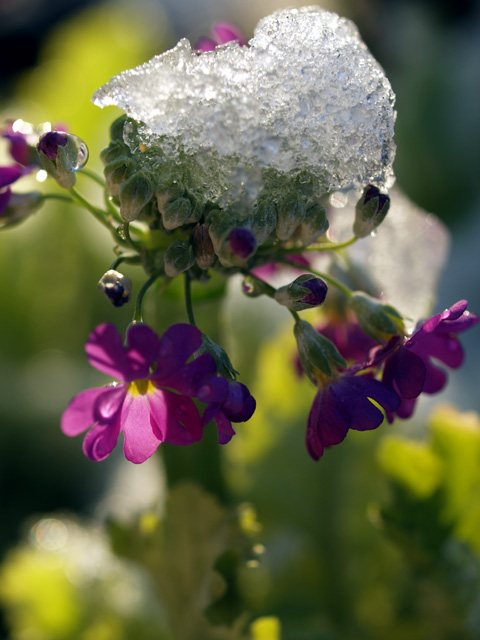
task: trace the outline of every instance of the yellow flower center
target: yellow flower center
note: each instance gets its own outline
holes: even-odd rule
[[[139,395],[145,395],[149,393],[153,393],[155,391],[155,387],[153,383],[149,380],[145,379],[136,380],[129,383],[128,388],[128,393],[134,396]]]

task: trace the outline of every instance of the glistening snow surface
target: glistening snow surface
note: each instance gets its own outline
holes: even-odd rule
[[[319,178],[322,189],[329,191],[350,186],[361,187],[368,183],[386,186],[392,181],[392,164],[395,152],[393,138],[395,117],[393,92],[384,72],[366,48],[353,22],[316,7],[306,7],[301,9],[281,10],[260,21],[247,47],[231,43],[199,55],[184,38],[171,50],[138,67],[120,73],[94,93],[93,100],[98,106],[117,105],[131,118],[143,124],[140,130],[143,142],[149,146],[161,145],[168,155],[175,156],[181,149],[200,158],[222,157],[221,162],[236,168],[270,167],[287,174],[308,170]]]

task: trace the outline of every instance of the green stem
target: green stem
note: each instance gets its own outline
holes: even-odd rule
[[[92,213],[97,220],[104,226],[112,232],[116,232],[115,231],[107,220],[105,211],[93,205],[89,202],[73,187],[68,190],[72,196],[74,201],[82,206]]]
[[[190,323],[194,326],[196,326],[193,310],[192,298],[191,293],[191,279],[189,274],[185,271],[184,289],[185,287],[185,302],[188,319]]]
[[[138,293],[136,298],[134,311],[133,322],[142,322],[142,305],[144,296],[146,292],[156,281],[160,276],[160,274],[154,274],[143,284]]]
[[[84,168],[79,172],[77,172],[81,175],[84,175],[88,177],[104,188],[106,188],[106,184],[104,180],[95,172],[89,169]]]
[[[328,243],[317,245],[311,245],[305,248],[304,251],[332,251],[342,249],[352,245],[358,240],[358,236],[354,236],[347,241],[340,243]]]
[[[321,278],[334,286],[344,293],[347,297],[351,297],[353,294],[352,290],[341,282],[332,276],[328,274],[323,273],[309,267],[301,265],[301,268]],[[296,262],[283,259],[280,261],[281,263],[289,266],[298,268],[300,266]]]
[[[57,194],[51,193],[53,194],[42,194],[42,200],[46,200],[49,199],[66,201],[71,203],[75,203],[75,200],[73,199],[69,196],[61,194]]]
[[[140,264],[140,257],[136,254],[123,254],[116,258],[109,268],[111,270],[116,270],[118,266],[124,262],[131,264]]]

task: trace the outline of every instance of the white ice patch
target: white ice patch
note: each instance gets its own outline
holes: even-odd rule
[[[321,189],[325,192],[347,187],[363,187],[369,182],[384,188],[393,182],[392,165],[395,153],[393,138],[395,117],[393,91],[382,69],[367,49],[353,23],[318,7],[306,7],[301,9],[281,10],[260,21],[248,46],[240,47],[235,43],[227,43],[214,51],[198,54],[184,38],[171,50],[136,68],[122,72],[96,91],[92,99],[97,106],[117,105],[131,118],[142,124],[140,137],[147,146],[160,145],[168,157],[176,157],[181,150],[195,156],[201,166],[211,166],[221,157],[222,172],[229,171],[237,177],[231,180],[237,183],[240,174],[244,184],[252,181],[253,189],[258,192],[258,169],[269,167],[288,175],[307,169],[319,178]]]

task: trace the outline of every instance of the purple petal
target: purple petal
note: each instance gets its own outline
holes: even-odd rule
[[[159,378],[166,379],[170,374],[175,372],[183,366],[186,362],[201,345],[202,340],[200,331],[192,325],[186,324],[175,324],[168,329],[163,335],[160,340],[159,347],[159,355],[156,369],[153,375],[155,379]]]
[[[1,191],[0,192],[0,215],[4,212],[8,205],[11,198],[11,192],[10,188],[6,188],[5,190]]]
[[[151,416],[150,399],[155,394],[137,394],[135,395],[128,393],[124,402],[120,418],[121,429],[124,431],[124,453],[126,458],[130,461],[137,464],[141,463],[152,456],[162,441],[157,431],[152,426]]]
[[[228,381],[224,378],[219,376],[214,376],[203,382],[201,386],[197,390],[197,397],[202,402],[210,404],[216,404],[220,405],[226,397],[229,389]]]
[[[397,350],[387,359],[384,370],[383,381],[387,386],[393,386],[391,381],[394,381],[402,397],[407,398],[413,398],[418,396],[422,392],[425,380],[426,371],[424,362],[420,357],[403,346],[399,346]]]
[[[0,167],[0,188],[3,188],[15,182],[24,174],[24,170],[22,166],[18,165],[10,165],[8,166]]]
[[[331,392],[343,405],[350,416],[350,428],[362,431],[375,429],[382,423],[384,418],[383,414],[368,398],[352,385],[349,382],[348,377],[336,384],[332,385]]]
[[[145,324],[139,323],[129,327],[127,334],[127,342],[128,346],[126,354],[130,367],[132,379],[146,379],[149,375],[150,367],[157,359],[160,343],[159,339],[155,331]]]
[[[432,394],[436,393],[440,391],[446,386],[447,382],[447,374],[443,370],[438,367],[427,361],[426,363],[426,377],[423,392],[428,394]]]
[[[445,335],[434,334],[423,334],[417,339],[412,341],[411,351],[415,353],[424,359],[431,357],[439,360],[448,366],[454,369],[460,367],[464,359],[464,351],[459,341],[455,336]]]
[[[130,381],[134,379],[131,375],[130,364],[123,346],[121,335],[113,324],[105,323],[98,326],[90,335],[85,347],[85,349],[89,363],[95,368],[113,377],[126,382]]]
[[[68,140],[68,136],[63,132],[51,131],[46,133],[41,137],[37,146],[38,152],[43,152],[49,160],[54,161],[57,157],[59,147],[66,147]]]
[[[214,38],[219,44],[223,44],[227,43],[231,41],[238,41],[240,46],[244,46],[246,42],[242,32],[234,24],[227,22],[218,22],[213,25],[212,30],[212,34]]]
[[[203,434],[203,428],[199,413],[195,405],[191,399],[186,396],[177,394],[169,391],[161,391],[167,411],[167,418],[165,438],[165,442],[177,445],[188,445],[201,439]]]
[[[308,419],[307,426],[313,426],[316,422],[316,428],[323,446],[328,447],[342,442],[346,436],[350,425],[350,415],[341,402],[332,392],[332,388],[330,387],[320,394],[320,402],[314,402]]]
[[[218,434],[218,440],[219,444],[227,444],[235,434],[235,432],[231,424],[230,420],[226,417],[224,413],[220,411],[215,417],[215,423],[217,428]]]
[[[83,444],[83,450],[86,456],[93,461],[100,461],[105,459],[113,450],[117,443],[120,430],[120,421],[117,419],[114,423],[106,425],[102,424],[95,425],[85,436]]]
[[[206,37],[201,37],[197,42],[195,46],[195,50],[203,52],[212,51],[216,48],[217,44],[213,39]]]
[[[248,389],[244,384],[236,382],[229,383],[228,392],[226,397],[222,404],[222,410],[229,419],[234,422],[246,422],[253,414],[256,407],[256,403],[254,399],[251,395]]]
[[[123,385],[110,386],[103,389],[104,393],[99,396],[95,402],[94,411],[95,420],[101,422],[108,422],[115,418],[116,415],[121,408],[127,392],[127,386],[122,384]]]
[[[351,376],[350,384],[362,393],[366,397],[373,399],[387,411],[395,411],[400,404],[401,400],[397,393],[377,380],[364,375]]]
[[[93,425],[97,420],[94,409],[96,403],[107,390],[104,388],[96,388],[84,391],[74,397],[63,414],[61,420],[61,429],[64,434],[68,436],[73,437],[84,431]]]
[[[216,376],[216,364],[214,358],[209,354],[203,354],[194,360],[168,375],[161,375],[161,371],[155,373],[151,378],[160,386],[166,386],[188,396],[196,396],[198,390],[204,382]]]

